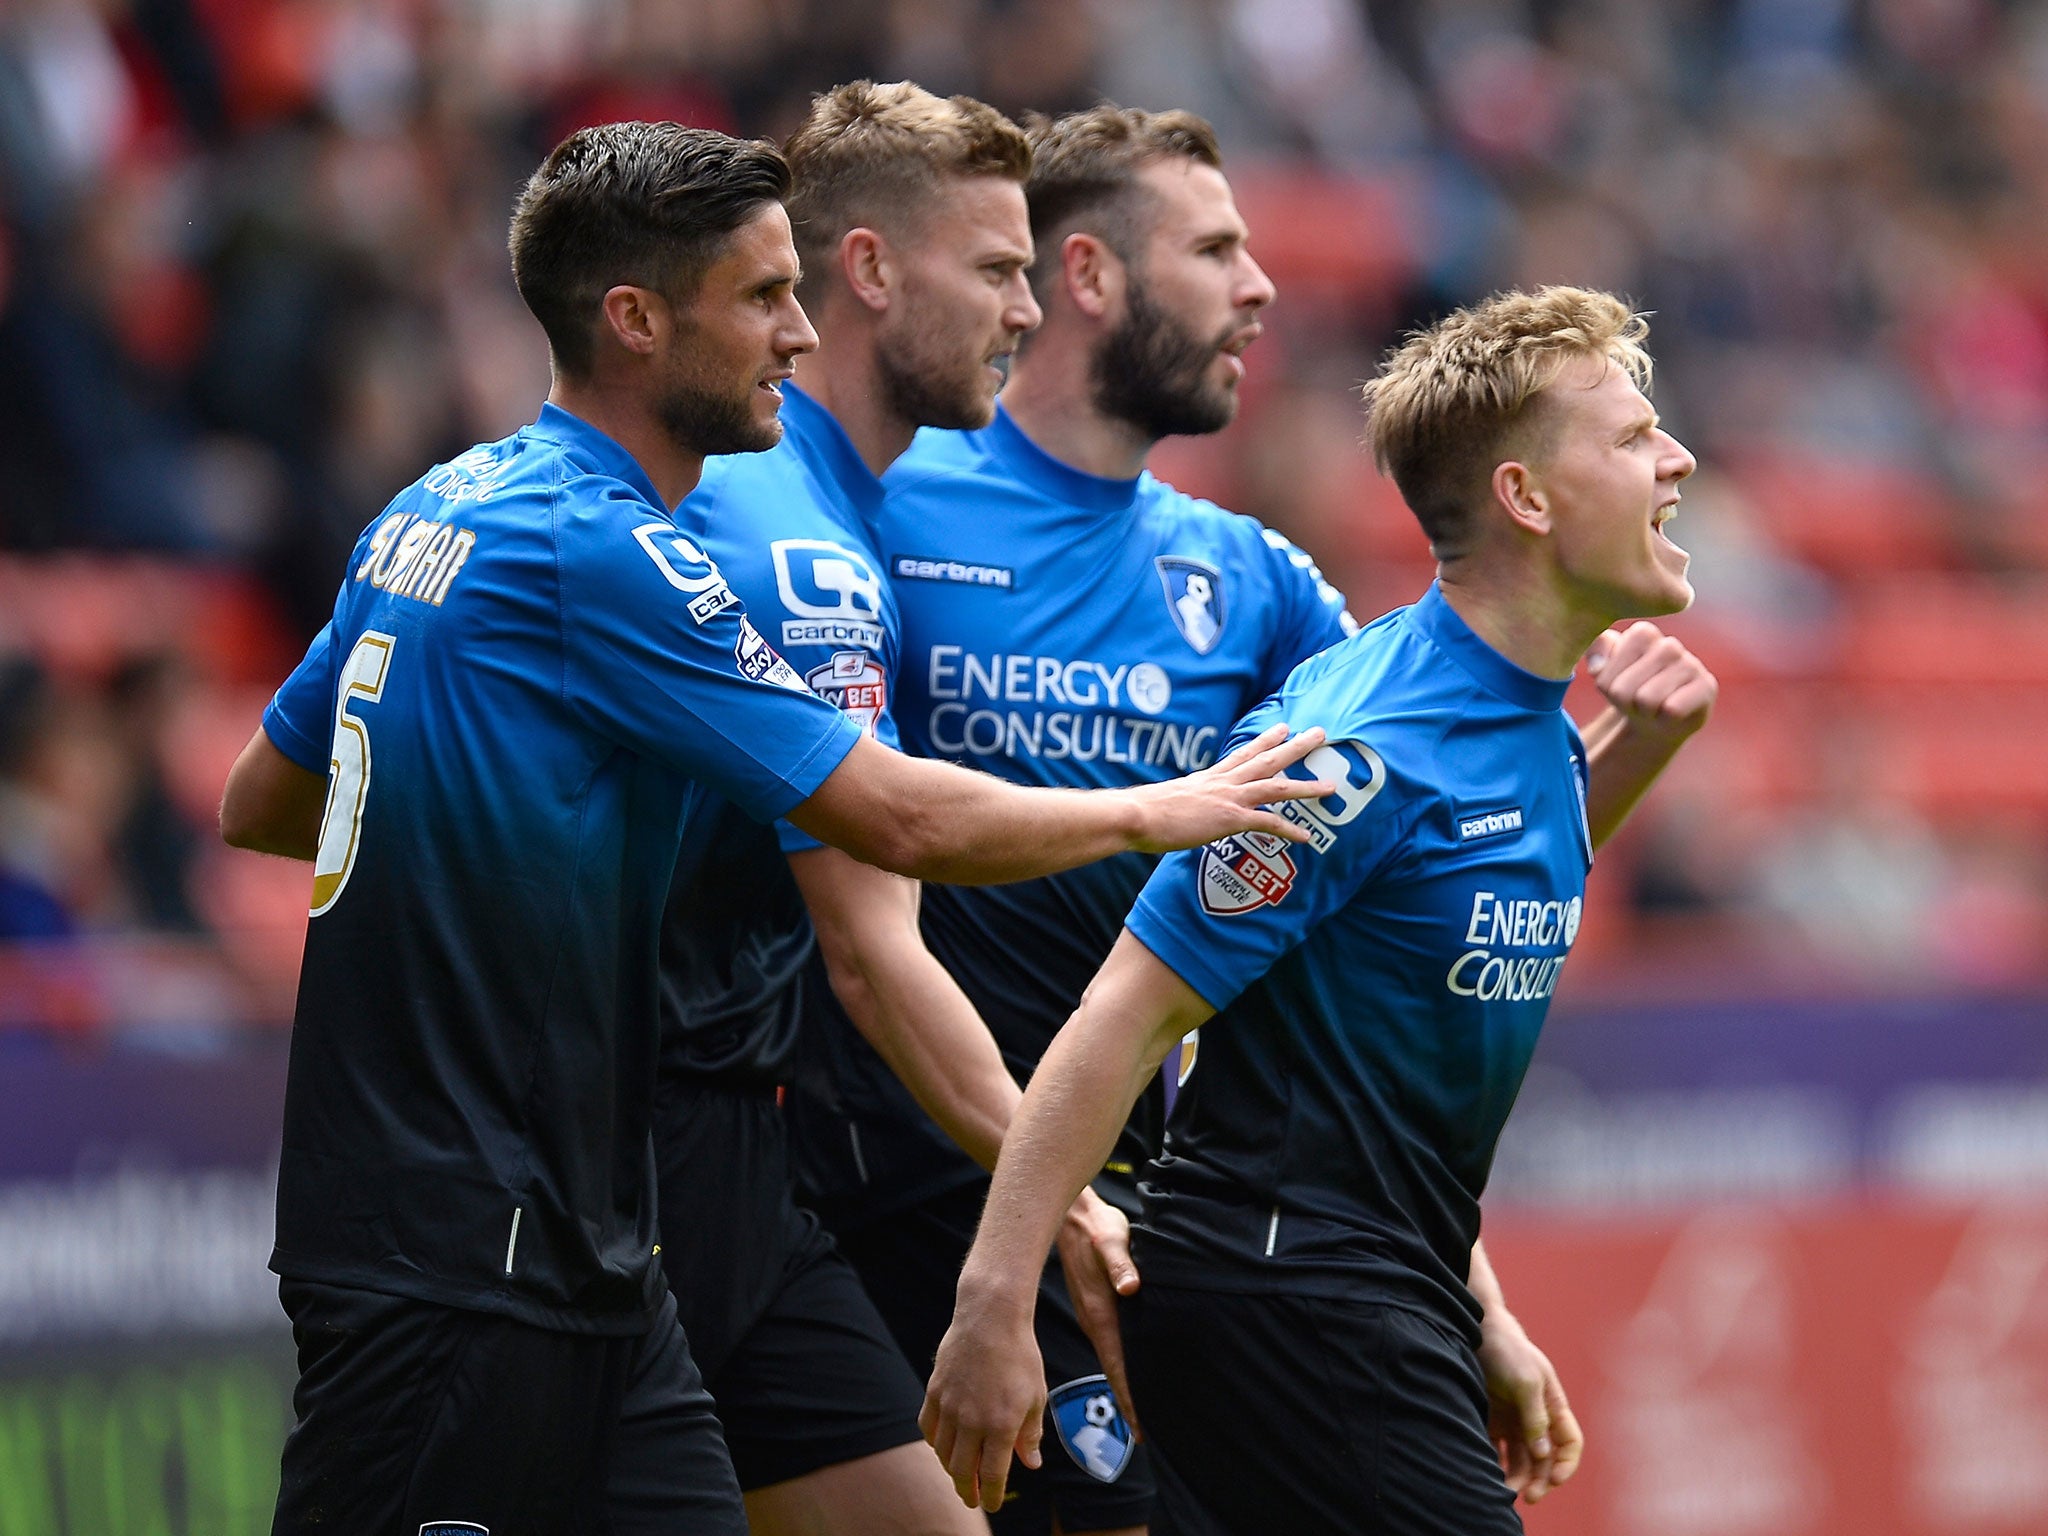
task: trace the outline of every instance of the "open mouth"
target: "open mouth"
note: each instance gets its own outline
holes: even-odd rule
[[[1679,498],[1675,497],[1653,509],[1651,521],[1653,530],[1661,537],[1669,538],[1664,532],[1665,525],[1675,516]]]
[[[1234,333],[1221,344],[1219,351],[1230,363],[1233,376],[1241,378],[1245,372],[1243,353],[1262,335],[1263,326],[1255,324]]]

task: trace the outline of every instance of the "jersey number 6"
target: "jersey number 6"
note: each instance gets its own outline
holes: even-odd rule
[[[342,670],[336,703],[327,798],[316,857],[311,915],[317,917],[331,908],[346,884],[355,861],[372,766],[370,734],[365,723],[348,712],[352,697],[374,704],[382,698],[395,637],[368,630],[358,640]]]

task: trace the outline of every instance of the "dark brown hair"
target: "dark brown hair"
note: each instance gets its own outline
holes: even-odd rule
[[[765,204],[788,197],[789,168],[774,145],[669,122],[623,122],[582,129],[558,144],[528,181],[515,206],[508,240],[517,290],[545,330],[558,368],[571,377],[588,374],[601,298],[613,286],[628,284],[654,289],[675,302],[685,301],[730,234]]]
[[[1143,230],[1148,195],[1136,176],[1147,163],[1181,157],[1221,170],[1221,156],[1214,130],[1205,119],[1185,110],[1154,112],[1105,104],[1056,118],[1033,116],[1025,122],[1034,158],[1026,189],[1033,237],[1039,257],[1032,274],[1041,298],[1058,268],[1058,246],[1070,233],[1083,232],[1099,237],[1126,262],[1134,259]]]

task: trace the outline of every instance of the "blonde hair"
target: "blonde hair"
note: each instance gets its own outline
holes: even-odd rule
[[[1410,335],[1386,356],[1377,377],[1364,386],[1368,442],[1378,466],[1393,479],[1442,560],[1463,553],[1475,514],[1484,505],[1493,470],[1505,458],[1542,448],[1542,395],[1564,369],[1582,358],[1599,358],[1621,369],[1647,393],[1653,366],[1644,348],[1648,319],[1613,294],[1564,286],[1547,286],[1530,293],[1510,291],[1457,311],[1428,329]]]
[[[814,97],[808,117],[783,146],[794,179],[787,205],[801,262],[812,274],[828,266],[846,233],[856,227],[899,226],[942,197],[944,177],[993,175],[1024,183],[1032,167],[1031,147],[1023,131],[993,107],[962,94],[943,99],[909,81],[881,84],[859,79]]]

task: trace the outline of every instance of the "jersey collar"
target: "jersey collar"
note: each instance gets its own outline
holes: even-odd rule
[[[864,521],[872,521],[881,508],[884,492],[882,481],[870,471],[839,422],[828,410],[790,381],[783,382],[781,415],[785,438],[800,457],[822,480],[839,492]]]
[[[1409,610],[1410,622],[1486,689],[1511,703],[1532,711],[1549,712],[1562,708],[1570,679],[1554,680],[1528,672],[1494,649],[1468,626],[1443,597],[1439,583],[1433,582],[1422,598]]]
[[[644,469],[626,449],[611,437],[576,415],[550,402],[545,402],[534,424],[527,429],[528,434],[573,451],[596,471],[622,481],[634,488],[650,503],[666,513],[670,510]]]
[[[1028,438],[998,400],[995,419],[983,432],[984,440],[1018,477],[1051,500],[1105,511],[1126,509],[1133,505],[1143,476],[1124,479],[1100,477],[1077,469],[1053,457]]]

